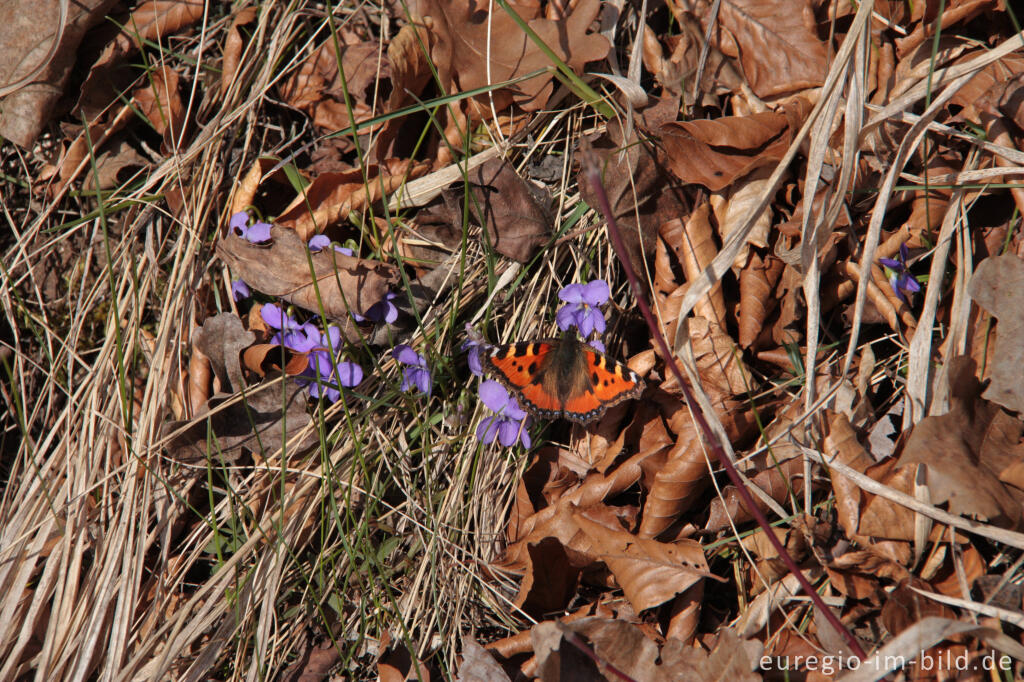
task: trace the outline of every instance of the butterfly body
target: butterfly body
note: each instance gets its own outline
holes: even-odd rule
[[[540,418],[562,417],[584,424],[599,418],[608,408],[625,400],[639,396],[644,386],[642,379],[623,364],[606,356],[582,342],[575,333],[571,332],[561,337],[513,344],[494,348],[487,359],[486,367],[495,378],[514,393],[524,408]]]

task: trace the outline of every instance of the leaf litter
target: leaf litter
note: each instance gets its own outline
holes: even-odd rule
[[[335,8],[333,20],[313,5],[220,7],[171,0],[71,14],[66,46],[50,51],[35,76],[65,98],[64,106],[22,84],[4,92],[0,132],[23,150],[4,149],[7,219],[3,348],[9,461],[0,532],[0,580],[10,586],[0,629],[0,675],[266,678],[441,679],[825,679],[850,674],[860,648],[878,678],[882,651],[901,655],[903,679],[946,679],[926,661],[997,662],[1006,678],[1022,675],[1019,626],[1024,456],[1021,389],[1021,147],[1024,51],[1012,7],[994,1],[869,5],[787,0],[630,6],[601,3],[423,3]],[[583,336],[589,355],[556,358],[564,375],[611,405],[608,357],[625,361],[647,384],[642,396],[575,423],[527,418],[536,389],[483,401],[480,361],[506,342],[525,358],[558,333]],[[25,64],[3,59],[0,71],[15,83]],[[655,330],[639,314],[640,297],[653,303]],[[600,186],[589,184],[587,158],[600,167]],[[91,595],[118,594],[118,612]],[[600,298],[570,295],[583,286],[602,290]],[[640,275],[640,289],[628,286],[626,264]],[[815,590],[805,594],[788,556]],[[689,369],[683,387],[670,365]],[[95,625],[121,619],[110,635]]]

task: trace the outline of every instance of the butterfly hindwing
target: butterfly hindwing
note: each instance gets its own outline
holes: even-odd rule
[[[589,376],[589,388],[578,395],[568,397],[564,402],[565,417],[582,423],[586,423],[600,416],[610,407],[628,399],[638,397],[643,390],[643,381],[625,365],[585,347],[583,351]]]
[[[601,416],[608,408],[625,400],[637,397],[643,389],[643,381],[623,364],[609,358],[585,345],[573,336],[520,343],[494,348],[487,359],[488,367],[498,380],[515,394],[524,407],[538,416],[548,418],[563,417],[585,424]]]

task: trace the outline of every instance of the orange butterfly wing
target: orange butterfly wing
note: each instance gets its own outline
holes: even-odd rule
[[[590,349],[582,344],[578,345],[585,361],[577,365],[588,375],[572,382],[573,386],[584,388],[561,394],[554,386],[558,383],[545,376],[545,372],[556,372],[557,368],[544,361],[560,339],[551,339],[535,342],[525,342],[495,348],[488,359],[490,367],[498,380],[520,398],[526,408],[538,416],[548,418],[564,417],[584,424],[600,417],[608,408],[625,400],[639,396],[643,389],[643,380],[624,365]]]
[[[533,343],[518,343],[496,348],[488,359],[492,369],[496,370],[496,378],[509,389],[519,396],[536,412],[559,414],[562,408],[558,396],[548,393],[541,384],[536,382],[544,357],[554,348],[552,343],[546,341]]]
[[[601,416],[607,409],[628,399],[638,397],[643,389],[643,380],[623,364],[584,347],[583,351],[590,378],[590,388],[578,395],[569,397],[565,400],[563,409],[567,418],[582,423],[586,423]]]

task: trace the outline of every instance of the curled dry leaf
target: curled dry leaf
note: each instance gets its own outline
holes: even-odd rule
[[[1011,118],[1017,118],[1009,111],[1003,110],[1004,97],[1017,91],[1020,86],[1020,78],[1024,71],[1024,58],[1018,54],[1010,54],[988,65],[979,71],[952,96],[949,104],[961,107],[959,117],[981,125],[983,121],[980,113],[984,112],[994,116],[1005,115]],[[964,62],[978,56],[972,52],[957,61]]]
[[[727,241],[731,233],[743,226],[756,206],[761,193],[768,187],[768,179],[772,172],[770,168],[761,167],[733,185],[711,195],[709,201],[714,210],[718,225],[718,231],[723,244]],[[771,225],[771,211],[767,208],[759,214],[757,221],[748,233],[743,248],[738,252],[733,264],[734,271],[739,271],[748,260],[750,245],[763,249],[768,245],[768,236]]]
[[[184,107],[179,94],[179,76],[176,71],[165,66],[160,66],[150,71],[148,83],[133,92],[133,99],[139,112],[163,139],[161,150],[167,154],[179,139],[186,119]]]
[[[281,86],[281,96],[290,105],[308,114],[316,127],[322,130],[342,131],[375,115],[370,105],[374,98],[373,85],[390,77],[389,61],[381,55],[380,45],[375,41],[363,41],[351,32],[343,30],[337,33],[337,47],[332,35],[304,62],[296,73]]]
[[[661,41],[649,27],[645,27],[643,38],[643,60],[646,68],[665,91],[683,97],[688,110],[695,102],[693,89],[685,85],[691,84],[701,56],[701,46],[704,42],[704,31],[696,20],[687,14],[676,13],[675,17],[679,24],[680,34],[661,36]],[[700,93],[703,97],[701,102],[713,106],[716,101],[712,94],[732,93],[741,90],[742,78],[732,61],[713,47],[707,52],[707,60],[701,75]]]
[[[643,682],[651,682],[665,678],[666,671],[660,671],[658,664],[658,646],[636,626],[622,621],[591,617],[567,623],[548,621],[540,623],[531,630],[531,635],[539,679],[548,681],[594,680],[611,679],[602,674],[602,664],[611,666],[627,679]],[[591,650],[585,653],[580,647],[586,647]]]
[[[263,293],[277,297],[317,314],[321,313],[317,295],[318,291],[325,317],[338,321],[345,338],[357,338],[350,313],[355,312],[364,315],[372,305],[384,299],[386,293],[398,284],[394,268],[376,261],[346,256],[328,248],[311,254],[306,244],[293,230],[276,226],[271,227],[272,242],[267,246],[254,245],[234,234],[228,234],[218,243],[217,252],[237,276]],[[310,260],[314,269],[310,273]],[[316,287],[311,283],[315,277]]]
[[[783,503],[791,496],[798,496],[803,492],[804,480],[802,459],[797,456],[769,467],[752,478],[751,483],[762,489],[769,497],[779,503]],[[712,500],[705,528],[710,531],[718,531],[729,527],[733,524],[745,523],[753,518],[750,512],[740,498],[733,485],[723,488],[721,497]],[[758,495],[753,495],[754,502],[764,512],[768,512],[768,508]]]
[[[628,134],[617,120],[608,121],[606,133],[588,140],[590,161],[583,163],[595,163],[601,172],[601,179],[611,208],[635,271],[643,273],[643,263],[653,252],[659,228],[663,223],[686,215],[689,209],[689,202],[679,185],[665,169],[645,139],[641,140],[632,129]],[[595,191],[582,168],[577,177],[581,197],[589,206],[599,206]]]
[[[225,393],[240,390],[245,384],[239,357],[240,353],[255,342],[255,335],[244,328],[239,318],[232,313],[221,313],[206,320],[202,326],[193,332],[193,345],[207,357],[220,385],[220,391]]]
[[[434,259],[437,252],[433,247],[425,248],[422,243],[424,237],[451,249],[457,248],[463,237],[464,206],[468,201],[470,213],[483,228],[484,241],[499,253],[522,263],[528,262],[538,248],[550,238],[552,221],[548,208],[550,197],[521,178],[507,161],[495,158],[469,172],[469,197],[463,192],[464,181],[459,181],[459,187],[443,191],[444,205],[421,213],[417,221],[421,224],[414,237],[415,244],[405,244],[404,248],[408,253],[426,260]]]
[[[528,535],[509,545],[501,558],[500,566],[512,570],[524,570],[533,562],[527,557],[527,549],[547,539],[554,539],[558,541],[576,568],[584,568],[594,563],[598,558],[591,539],[581,531],[576,515],[583,514],[594,523],[612,530],[621,530],[624,526],[632,528],[635,517],[630,507],[611,507],[597,503],[583,510],[570,503],[556,504],[551,507],[552,512],[539,517]],[[521,598],[527,591],[535,571],[525,570],[526,577],[520,592]]]
[[[180,419],[185,416],[192,416],[199,412],[210,396],[212,378],[211,365],[209,359],[193,345],[193,348],[188,367],[187,380],[183,388],[185,395],[181,402],[188,407],[186,413],[176,409],[175,416]]]
[[[241,9],[235,13],[228,31],[224,46],[221,70],[221,85],[222,95],[229,92],[235,80],[240,62],[244,45],[244,39],[241,27],[249,24],[256,20],[258,15],[256,6],[249,6]]]
[[[889,595],[882,608],[881,621],[892,636],[898,634],[910,626],[929,616],[933,616],[952,619],[956,614],[948,607],[924,596],[910,588],[912,587],[925,592],[933,592],[930,585],[926,582],[916,577],[910,577],[900,582]]]
[[[607,566],[633,607],[638,612],[661,605],[707,577],[718,578],[709,572],[702,546],[697,541],[685,539],[672,543],[663,543],[602,525],[581,514],[574,514],[574,520],[589,540],[596,557]]]
[[[57,3],[9,0],[4,8],[4,21],[0,23],[0,44],[4,48],[0,53],[0,80],[5,89],[31,76],[29,80],[0,99],[0,137],[26,148],[30,147],[51,117],[74,65],[79,45],[88,29],[104,20],[109,10],[117,3],[113,0],[81,0],[67,5],[66,23],[61,27],[55,19]],[[61,39],[51,55],[47,54],[59,34]],[[48,56],[50,61],[40,64]]]
[[[106,190],[121,186],[132,178],[140,169],[150,166],[150,161],[140,155],[129,141],[126,133],[117,133],[103,145],[103,150],[95,158],[95,167],[83,175],[80,186],[81,190],[87,192],[94,191],[98,188]],[[69,165],[65,170],[72,170]]]
[[[431,34],[421,24],[405,24],[387,45],[387,56],[391,69],[391,92],[384,112],[392,112],[413,103],[433,76],[433,72],[424,50],[429,53],[431,45]],[[374,158],[379,159],[406,155],[397,151],[395,147],[407,145],[419,135],[409,135],[410,140],[403,140],[399,133],[407,119],[391,119],[378,131],[373,150]]]
[[[563,610],[569,603],[576,592],[582,565],[572,561],[567,547],[555,537],[546,537],[534,542],[524,544],[525,570],[519,593],[513,602],[525,612],[538,617],[544,614]]]
[[[739,58],[746,79],[758,97],[765,98],[819,86],[823,83],[828,68],[826,44],[819,38],[812,3],[808,0],[793,2],[786,0],[732,0],[722,4],[711,33],[712,43],[727,55]],[[701,20],[706,31],[711,17],[711,3],[704,2]]]
[[[254,344],[243,351],[243,362],[246,368],[255,373],[262,378],[271,372],[282,372],[288,376],[295,376],[303,372],[308,365],[308,355],[304,353],[297,353],[277,344]]]
[[[705,203],[694,210],[686,220],[685,225],[679,236],[679,244],[668,244],[674,247],[679,255],[686,279],[691,282],[697,280],[705,269],[711,264],[718,252],[718,247],[714,239],[710,219],[711,207],[710,203]],[[694,314],[724,329],[726,325],[725,312],[725,303],[720,280],[714,286],[709,293],[694,306]],[[661,235],[666,238],[667,232],[663,229]]]
[[[697,647],[687,646],[678,640],[668,639],[661,651],[661,667],[666,671],[671,671],[671,680],[728,680],[732,682],[756,682],[762,679],[756,672],[759,666],[763,645],[758,641],[741,639],[732,628],[725,628],[720,631],[714,649],[709,653]]]
[[[778,303],[773,294],[782,274],[784,263],[778,258],[768,254],[763,257],[757,252],[751,252],[749,260],[740,272],[740,302],[738,322],[738,339],[740,347],[750,349],[761,336],[769,316]]]
[[[740,352],[732,338],[722,327],[701,317],[693,317],[685,320],[686,326],[684,331],[689,339],[698,373],[704,387],[713,396],[731,397],[746,394],[751,383],[751,375],[743,360]],[[674,374],[670,374],[662,387],[666,391],[672,393],[681,392]]]
[[[285,439],[299,432],[310,424],[303,387],[293,382],[282,384],[276,382],[242,391],[245,387],[239,353],[254,342],[255,334],[244,329],[235,314],[223,313],[207,320],[194,334],[193,345],[206,356],[221,385],[221,392],[210,398],[192,420],[184,422],[167,422],[164,433],[173,436],[167,445],[173,457],[181,461],[198,461],[210,456],[219,456],[225,461],[236,461],[245,449],[264,458],[280,448]],[[305,450],[319,439],[312,431],[299,443],[292,446],[298,450]]]
[[[341,655],[337,648],[329,638],[315,646],[306,645],[305,651],[301,652],[298,659],[288,667],[281,679],[290,682],[310,682],[327,679],[330,672],[339,662]]]
[[[974,362],[963,356],[950,360],[951,411],[945,415],[925,417],[915,426],[903,451],[891,471],[879,470],[880,475],[871,476],[891,487],[913,496],[915,476],[919,466],[923,468],[923,478],[931,504],[946,505],[951,513],[975,518],[1002,527],[1019,528],[1024,493],[1001,482],[998,475],[1013,461],[1019,461],[1022,453],[1017,441],[1022,428],[1016,418],[1008,418],[999,407],[981,398],[981,385],[974,376]],[[906,508],[879,497],[873,497],[861,515],[860,533],[874,537],[914,541],[914,513]],[[937,526],[933,529],[932,540],[938,539],[945,530]]]
[[[642,465],[645,460],[662,452],[660,447],[653,450],[641,451],[621,463],[615,468],[604,474],[591,474],[578,486],[560,496],[554,504],[547,506],[524,518],[520,515],[514,518],[515,524],[510,523],[506,533],[509,543],[509,548],[506,552],[506,561],[515,565],[519,560],[513,550],[517,542],[529,537],[536,532],[540,535],[549,535],[544,525],[552,522],[553,517],[566,513],[572,505],[585,509],[596,506],[607,497],[625,490],[640,480],[643,474]]]
[[[326,227],[347,219],[351,213],[360,211],[378,202],[385,196],[395,191],[409,180],[422,175],[429,170],[429,163],[425,162],[391,160],[384,167],[372,163],[363,169],[356,168],[346,171],[320,173],[291,203],[276,219],[277,224],[292,228],[305,242],[317,234],[323,232]]]
[[[433,35],[431,58],[437,69],[441,88],[446,92],[464,92],[519,77],[534,71],[551,67],[551,61],[532,39],[527,36],[506,10],[496,7],[492,13],[467,0],[445,2],[426,0],[422,6],[424,23]],[[541,18],[539,5],[516,3],[513,8],[546,46],[579,75],[586,63],[602,59],[607,55],[610,45],[603,36],[588,32],[600,9],[600,0],[581,0],[566,18],[555,20]],[[549,71],[513,86],[492,91],[478,97],[483,109],[489,111],[492,102],[495,109],[501,111],[513,103],[524,111],[533,112],[544,107],[553,88]]]
[[[860,444],[847,416],[842,413],[835,413],[829,421],[829,431],[824,440],[825,452],[829,461],[837,461],[864,474],[873,463],[872,459]],[[851,481],[837,472],[831,472],[831,480],[835,497],[838,522],[848,538],[852,539],[858,532],[860,510],[862,502],[862,491]]]
[[[1024,364],[1024,261],[1014,254],[1005,254],[1001,256],[986,258],[978,267],[970,283],[968,290],[971,297],[982,307],[998,319],[997,335],[995,344],[994,363],[989,370],[991,382],[982,397],[1015,412],[1024,415],[1024,387],[1020,379],[1021,368]]]
[[[264,178],[278,163],[278,159],[263,157],[257,159],[240,180],[232,195],[230,202],[230,216],[254,206],[260,206],[262,215],[274,215],[283,210],[287,202],[287,198],[293,195],[293,188],[283,167]]]
[[[915,7],[915,18],[919,20],[914,30],[904,37],[895,40],[900,55],[906,55],[920,46],[938,31],[943,34],[954,25],[964,23],[981,13],[993,9],[994,3],[990,0],[965,0],[940,6],[946,9],[940,17],[933,14],[937,8],[931,7],[919,9]]]
[[[766,112],[743,116],[729,116],[711,120],[677,121],[660,127],[661,142],[666,154],[666,164],[679,179],[687,183],[699,183],[714,191],[720,190],[759,167],[774,164],[782,158],[810,109],[809,102],[801,98],[785,104],[783,112]]]
[[[146,42],[163,44],[165,38],[200,20],[204,14],[205,3],[200,0],[150,0],[137,6],[124,24],[122,30],[105,48],[91,68],[88,76],[82,86],[77,107],[87,119],[93,119],[118,97],[118,93],[126,89],[129,84],[124,78],[132,73],[119,67],[122,61]]]
[[[459,667],[456,682],[510,682],[508,675],[490,652],[469,636],[464,634],[462,638],[462,662]]]
[[[710,481],[710,472],[704,446],[691,417],[685,408],[677,411],[679,418],[669,421],[677,438],[673,447],[666,452],[663,463],[659,462],[657,467],[645,466],[645,485],[648,489],[638,534],[642,537],[657,537],[670,528],[697,500]],[[730,439],[736,441],[744,437],[749,429],[746,421],[735,417],[745,413],[738,404],[728,400],[714,400],[713,404]]]
[[[889,556],[884,556],[875,550],[876,546],[867,538],[859,538],[870,548],[863,550],[859,550],[847,552],[834,559],[826,567],[828,573],[836,579],[836,589],[842,593],[858,599],[866,599],[880,596],[883,585],[878,580],[883,579],[898,581],[910,577],[910,573],[900,562]]]

